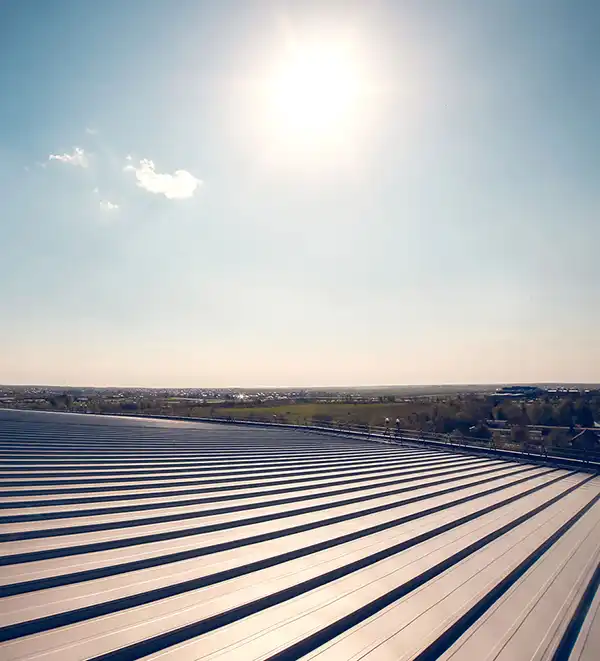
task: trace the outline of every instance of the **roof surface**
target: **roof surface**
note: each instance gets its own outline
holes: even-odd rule
[[[528,661],[534,659],[600,660],[600,478],[581,472],[405,446],[399,447],[303,431],[103,417],[0,411],[0,658],[69,661],[87,659],[218,659],[222,661],[266,659],[370,660],[429,659]]]

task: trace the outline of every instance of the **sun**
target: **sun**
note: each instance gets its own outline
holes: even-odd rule
[[[295,44],[279,67],[275,71],[270,89],[272,118],[276,125],[286,133],[305,139],[312,137],[322,137],[346,124],[356,113],[361,92],[361,80],[360,71],[351,49],[343,44],[325,43]]]

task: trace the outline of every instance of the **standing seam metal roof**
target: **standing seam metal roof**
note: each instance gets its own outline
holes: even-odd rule
[[[77,415],[0,411],[0,658],[8,660],[153,659],[290,660],[495,659],[515,661],[537,659],[596,661],[600,658],[600,478],[589,473],[410,446],[395,446],[300,431]]]

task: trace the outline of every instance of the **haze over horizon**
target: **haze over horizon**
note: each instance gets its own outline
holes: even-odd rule
[[[218,386],[204,383],[183,386],[176,384],[145,385],[127,384],[113,384],[49,383],[0,383],[0,387],[31,388],[61,388],[73,390],[101,389],[114,390],[177,390],[244,390],[250,392],[260,390],[293,390],[297,389],[316,390],[364,390],[368,391],[380,389],[383,391],[421,389],[451,388],[455,387],[460,390],[470,387],[478,388],[494,388],[504,386],[519,386],[576,387],[589,386],[600,387],[600,382],[526,382],[520,383],[510,382],[480,383],[435,383],[393,384],[337,384],[333,383],[313,384],[309,385],[287,384],[274,385],[270,384],[257,384],[241,386],[230,384]]]
[[[200,0],[79,3],[72,0],[0,2],[0,196],[0,382],[10,384],[116,384],[121,386],[238,387],[329,384],[590,383],[600,382],[600,278],[598,252],[600,241],[600,40],[600,6],[585,0],[395,1],[246,0],[219,3]]]

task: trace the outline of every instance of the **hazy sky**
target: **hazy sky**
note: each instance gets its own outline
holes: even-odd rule
[[[600,381],[600,4],[591,0],[287,0],[0,0],[0,382],[184,386],[438,383],[443,382]]]

